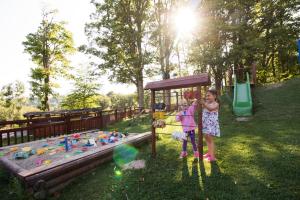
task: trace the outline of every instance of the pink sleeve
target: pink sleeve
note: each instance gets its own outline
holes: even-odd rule
[[[189,108],[190,113],[194,113],[196,109],[197,105],[196,101],[195,103],[194,101],[191,106]]]

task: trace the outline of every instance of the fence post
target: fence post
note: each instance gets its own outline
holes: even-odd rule
[[[127,116],[127,111],[125,106],[124,111],[124,117],[122,118],[126,118]]]
[[[174,92],[176,93],[176,110],[178,110],[178,92]]]
[[[118,118],[118,111],[119,110],[115,109],[115,122],[117,122]]]
[[[70,116],[68,113],[67,113],[65,117],[66,129],[66,134],[70,134],[71,132]]]
[[[103,129],[103,122],[102,111],[100,111],[98,112],[99,122],[99,129]]]
[[[132,107],[129,107],[129,118],[132,118]]]

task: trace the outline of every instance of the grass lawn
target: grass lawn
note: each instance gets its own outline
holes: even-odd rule
[[[171,139],[171,135],[163,135],[157,143],[157,150],[158,154],[156,160],[150,157],[150,145],[146,145],[139,149],[137,159],[146,159],[146,169],[123,171],[121,175],[115,174],[115,162],[105,163],[92,172],[78,178],[52,199],[109,199],[127,199],[134,200],[149,199],[162,200],[171,199],[186,200],[198,199],[300,199],[300,105],[300,77],[281,84],[272,85],[265,87],[257,87],[254,92],[255,113],[249,122],[237,122],[232,114],[229,98],[223,97],[220,119],[222,136],[216,139],[217,150],[216,154],[218,161],[214,164],[203,162],[195,162],[192,157],[191,144],[188,144],[190,156],[182,161],[178,158],[182,144]],[[1,199],[16,199],[24,197],[17,182],[8,178],[7,173],[0,170],[0,189]],[[150,130],[149,117],[142,120],[121,122],[111,128],[117,127],[120,131],[125,130],[132,132],[144,132]],[[168,127],[158,132],[171,132],[179,127]],[[171,116],[168,121],[175,121]]]

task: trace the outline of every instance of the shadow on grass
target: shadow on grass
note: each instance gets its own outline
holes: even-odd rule
[[[203,197],[203,191],[200,184],[200,176],[198,168],[198,164],[197,160],[192,161],[191,164],[192,167],[191,174],[189,172],[189,167],[188,163],[187,158],[183,158],[182,161],[182,180],[181,184],[184,186],[186,186],[186,190],[190,193],[192,198],[194,199],[198,199],[202,197]],[[182,198],[186,198],[184,195]]]

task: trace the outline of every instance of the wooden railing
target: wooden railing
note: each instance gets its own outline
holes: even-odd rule
[[[31,141],[40,139],[78,132],[83,131],[95,129],[104,129],[108,125],[119,121],[127,117],[130,118],[134,115],[140,112],[141,109],[137,108],[128,108],[124,109],[109,110],[103,111],[99,109],[94,109],[91,111],[82,113],[71,113],[65,112],[59,115],[49,116],[45,117],[33,118],[28,118],[24,120],[6,121],[0,121],[0,147],[12,145]]]

